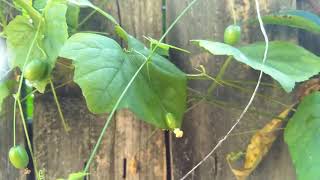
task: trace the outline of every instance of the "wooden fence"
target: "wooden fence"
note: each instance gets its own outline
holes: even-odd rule
[[[179,179],[204,157],[230,128],[249,99],[251,91],[246,91],[236,88],[219,87],[213,94],[219,100],[226,102],[226,106],[218,105],[213,102],[199,102],[188,104],[192,109],[186,113],[182,129],[185,133],[183,138],[177,139],[161,130],[157,130],[137,119],[132,113],[126,110],[118,111],[107,132],[100,149],[90,170],[90,180],[148,180]],[[48,180],[65,177],[70,173],[81,170],[85,165],[88,157],[93,148],[108,115],[97,116],[90,113],[80,92],[76,85],[72,84],[58,89],[58,94],[66,120],[73,129],[68,135],[64,132],[52,94],[36,95],[32,127],[35,156],[39,167],[44,170]],[[175,51],[171,53],[171,60],[186,72],[195,73],[194,68],[201,64],[213,75],[217,73],[224,59],[213,57],[191,44],[189,40],[194,39],[208,39],[222,41],[224,28],[232,22],[229,0],[199,0],[194,6],[181,20],[169,34],[166,41],[170,44],[190,50],[192,54],[186,54]],[[228,153],[234,151],[244,150],[252,133],[244,133],[260,128],[271,116],[254,113],[259,111],[277,114],[284,108],[275,101],[280,101],[289,104],[293,98],[279,89],[267,88],[260,88],[259,93],[273,97],[275,102],[271,102],[260,96],[256,98],[251,109],[229,139],[204,163],[187,178],[191,180],[230,180],[235,179],[226,162],[225,158]],[[95,0],[95,4],[112,14],[128,32],[142,40],[144,35],[157,39],[161,37],[164,27],[170,25],[183,9],[189,4],[192,0],[167,0],[165,4],[163,0]],[[250,180],[295,180],[295,174],[287,148],[281,136],[273,146],[271,151],[250,177]],[[10,180],[32,178],[11,167],[7,160],[8,150],[12,144],[12,98],[8,98],[4,105],[5,113],[0,118],[0,180]],[[288,39],[299,42],[315,52],[320,52],[319,46],[320,42],[315,36],[294,30],[272,26],[268,26],[271,39]],[[260,0],[262,12],[266,13],[283,9],[311,9],[307,1],[285,0]],[[258,76],[257,72],[241,64],[233,62],[224,79],[229,80],[249,80],[256,81]],[[237,18],[241,20],[256,16],[254,0],[233,0]],[[94,14],[82,29],[108,32],[112,37],[111,25],[100,15]],[[245,27],[242,42],[247,43],[263,39],[258,27]],[[189,87],[204,93],[208,87],[208,82],[190,81]],[[59,73],[64,72],[64,77],[57,77],[55,81],[57,85],[67,81],[72,73],[62,67],[58,67]],[[18,130],[19,142],[24,143],[22,130]],[[264,76],[263,81],[275,84],[269,77]],[[88,14],[92,10],[84,9],[81,16]],[[254,86],[248,85],[248,88],[253,90]]]

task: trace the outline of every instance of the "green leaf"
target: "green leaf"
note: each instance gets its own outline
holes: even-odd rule
[[[71,33],[76,31],[78,27],[79,17],[80,12],[80,8],[77,6],[72,5],[68,5],[67,13],[66,14],[66,18],[69,30],[70,33],[71,31]]]
[[[84,33],[78,33],[69,38],[61,52],[60,56],[74,60],[75,69],[74,80],[81,88],[86,99],[89,109],[95,113],[103,113],[111,111],[117,100],[132,77],[137,70],[146,59],[143,55],[148,55],[149,51],[143,45],[134,41],[135,46],[129,46],[130,50],[126,53],[114,40],[100,35]],[[149,123],[161,128],[167,128],[165,121],[165,115],[169,112],[173,114],[177,119],[177,125],[181,126],[182,116],[185,110],[186,98],[186,78],[184,74],[165,58],[155,54],[152,60],[142,71],[135,80],[122,101],[118,109],[127,108],[134,112],[140,118]]]
[[[244,63],[257,70],[261,70],[265,73],[269,75],[279,82],[286,92],[290,92],[294,87],[296,82],[304,81],[317,74],[320,72],[320,58],[308,51],[301,47],[294,44],[288,42],[276,41],[270,42],[269,46],[268,57],[264,65],[262,63],[263,56],[265,47],[264,43],[260,42],[244,46],[239,49],[226,44],[221,43],[202,40],[196,40],[197,44],[207,50],[214,55],[231,55],[238,61]]]
[[[184,49],[171,45],[164,43],[159,42],[159,41],[154,39],[150,37],[145,37],[150,43],[150,49],[152,49],[156,47],[157,46],[159,47],[156,49],[156,53],[160,54],[158,55],[169,56],[169,49],[172,48],[170,49],[175,49],[186,53],[190,53],[190,52]]]
[[[81,180],[88,175],[90,174],[88,173],[82,172],[79,172],[70,174],[69,173],[68,180]]]
[[[67,4],[65,0],[49,0],[44,10],[44,16],[45,22],[44,33],[43,44],[47,57],[47,62],[49,62],[49,69],[47,78],[40,81],[32,82],[31,83],[38,91],[43,93],[47,84],[49,83],[50,75],[52,70],[55,66],[56,61],[58,57],[60,50],[64,44],[68,37],[68,27],[66,21]]]
[[[320,146],[320,135],[319,131],[320,127],[320,92],[316,92],[308,96],[303,99],[293,117],[290,119],[288,124],[285,129],[285,141],[288,145],[291,157],[295,166],[296,170],[297,178],[300,180],[318,180],[320,176],[320,170],[319,172],[320,164],[319,148]]]
[[[68,31],[65,17],[67,9],[66,1],[62,0],[49,0],[44,10],[44,15],[45,25],[41,27],[40,34],[37,38],[36,45],[32,49],[29,61],[31,61],[34,59],[42,59],[47,61],[50,67],[49,66],[48,74],[50,74],[55,65],[60,50],[64,43],[68,37]],[[12,69],[17,66],[22,70],[25,63],[28,52],[37,30],[30,21],[28,17],[18,16],[12,21],[11,21],[5,30],[7,37],[7,42],[9,54],[10,64]],[[50,75],[48,77],[40,81],[30,82],[39,92],[44,92],[45,88],[49,81]]]
[[[7,45],[9,57],[9,63],[11,70],[15,67],[20,67],[18,68],[22,69],[26,59],[28,51],[35,36],[36,32],[36,27],[35,29],[31,23],[30,24],[29,18],[22,16],[17,16],[16,18],[9,23],[5,30],[5,33],[7,37]],[[38,38],[36,44],[33,48],[30,55],[30,59],[36,59],[34,58],[43,59],[44,55],[40,49],[40,47],[38,46],[41,42],[41,38]]]
[[[317,15],[310,12],[299,10],[290,10],[288,11],[282,11],[282,12],[269,15],[263,17],[263,22],[266,24],[272,24],[283,25],[302,29],[310,31],[314,33],[320,33],[320,17]]]
[[[80,7],[84,7],[82,8],[86,7],[89,7],[94,8],[95,7],[90,1],[86,0],[68,0],[68,4],[69,3],[73,5],[79,6]]]
[[[48,0],[34,0],[33,3],[33,7],[39,11],[42,12],[43,10],[46,6]]]
[[[68,27],[66,21],[66,19],[67,5],[65,0],[49,0],[44,12],[45,24],[46,25],[45,30],[44,44],[45,50],[48,56],[48,60],[53,67],[55,63],[59,54],[60,50],[66,41],[68,37]]]

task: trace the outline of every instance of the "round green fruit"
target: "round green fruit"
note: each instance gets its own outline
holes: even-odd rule
[[[23,146],[18,145],[11,148],[10,147],[9,154],[9,159],[11,163],[14,167],[18,169],[22,169],[26,168],[29,162],[29,158],[27,153],[25,149],[25,148],[21,147]]]
[[[43,79],[46,75],[47,71],[47,63],[44,61],[37,59],[35,59],[33,60],[27,64],[24,70],[24,76],[27,80],[31,81],[35,81]]]
[[[237,25],[230,25],[225,29],[224,34],[224,41],[226,44],[233,45],[237,44],[240,41],[241,37],[241,27]]]

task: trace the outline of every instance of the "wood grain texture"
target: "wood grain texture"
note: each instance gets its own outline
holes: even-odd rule
[[[154,128],[151,126],[146,124],[138,119],[131,113],[128,110],[118,111],[116,117],[116,130],[115,135],[116,141],[115,162],[116,174],[115,179],[120,179],[125,173],[125,179],[134,180],[161,180],[166,178],[166,159],[165,152],[164,135],[162,131],[158,130],[154,134]],[[140,40],[145,41],[144,36],[155,38],[159,39],[162,33],[162,0],[143,0],[139,1],[133,0],[118,0],[120,21],[123,28],[128,32]],[[123,172],[124,162],[126,160],[126,167],[125,172]]]
[[[91,151],[93,148],[107,116],[98,116],[94,115],[89,112],[83,99],[82,98],[68,97],[60,98],[61,106],[65,116],[65,119],[72,129],[68,134],[66,134],[61,123],[53,98],[49,95],[36,98],[35,103],[35,111],[33,127],[34,136],[33,140],[35,152],[39,168],[45,170],[46,177],[51,180],[57,178],[67,177],[69,173],[77,172],[83,169]],[[111,125],[103,141],[99,152],[94,160],[92,167],[90,171],[92,179],[112,179],[112,165],[113,149],[111,145],[113,144],[113,133],[114,125]]]
[[[249,89],[249,93],[245,93],[239,89],[227,87],[220,87],[212,94],[215,100],[225,101],[226,106],[217,105],[214,101],[208,102],[194,102],[188,105],[195,107],[186,114],[182,129],[184,130],[185,134],[184,138],[178,139],[173,138],[172,150],[173,154],[173,179],[179,179],[184,175],[205,156],[216,144],[219,139],[226,134],[240,114],[242,110],[248,101],[253,90],[254,86],[247,85],[243,87]],[[189,40],[194,39],[204,39],[218,41],[222,41],[224,29],[229,24],[233,24],[229,1],[211,0],[203,0],[198,2],[192,9],[178,24],[170,34],[168,38],[169,43],[179,47],[185,48],[191,51],[191,55],[174,52],[172,52],[172,57],[179,66],[189,73],[196,73],[193,69],[203,64],[211,75],[216,75],[225,57],[214,57],[203,51],[191,44]],[[186,179],[203,180],[230,180],[235,179],[227,164],[225,159],[227,154],[233,151],[239,151],[244,150],[249,141],[252,134],[247,132],[260,128],[267,122],[271,120],[271,116],[280,112],[285,108],[274,102],[270,102],[270,98],[266,98],[257,97],[249,111],[232,134],[212,156],[204,163],[191,175]],[[280,137],[273,146],[271,151],[249,179],[255,180],[291,180],[295,179],[294,171],[291,163],[286,144],[282,141],[282,131]],[[228,69],[224,80],[247,80],[256,81],[258,76],[258,72],[254,71],[246,66],[237,62],[233,62]],[[251,17],[256,17],[254,1],[250,0],[241,1],[235,0],[234,3],[238,20],[245,20]],[[261,2],[261,8],[264,13],[281,9],[290,8],[295,8],[295,1],[291,0],[265,0]],[[167,21],[169,25],[187,5],[192,0],[183,0],[179,1],[167,1]],[[261,87],[259,93],[269,96],[286,104],[290,104],[293,99],[281,90],[274,88]],[[244,33],[241,43],[247,43],[257,40],[263,39],[259,31],[258,27],[243,27]],[[271,39],[285,39],[295,37],[294,31],[283,29],[274,30],[275,27],[268,27]],[[208,86],[211,82],[202,82],[190,81],[189,86],[194,89],[205,94]],[[270,77],[264,75],[263,82],[276,83],[272,81]]]

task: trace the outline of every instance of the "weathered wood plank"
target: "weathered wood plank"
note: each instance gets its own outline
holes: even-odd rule
[[[67,177],[69,173],[76,172],[82,170],[96,141],[105,121],[106,116],[98,116],[94,115],[89,112],[83,99],[78,97],[60,97],[61,106],[65,116],[65,119],[72,129],[68,134],[65,133],[56,107],[53,98],[48,95],[36,98],[35,105],[35,110],[33,127],[34,137],[33,139],[35,152],[38,163],[39,169],[44,169],[46,173],[47,178],[52,179],[64,177]],[[112,156],[113,150],[111,144],[113,144],[113,124],[109,129],[108,133],[103,141],[99,152],[90,170],[91,175],[89,176],[93,179],[112,179]]]
[[[139,120],[131,113],[126,110],[118,112],[116,116],[115,151],[115,179],[121,179],[123,178],[131,180],[147,180],[154,179],[152,180],[165,179],[166,177],[166,163],[164,137],[163,132],[160,130],[154,133],[154,129],[150,126]],[[119,7],[120,22],[124,29],[134,36],[141,40],[145,41],[144,36],[149,36],[155,38],[160,38],[162,31],[162,0],[143,0],[139,1],[133,0],[118,1]],[[124,165],[124,161],[126,161],[126,165]]]
[[[38,95],[35,99],[33,131],[34,133],[34,143],[35,155],[39,163],[39,169],[45,169],[47,179],[53,179],[61,177],[67,177],[69,173],[76,172],[82,170],[91,153],[108,115],[94,115],[90,113],[82,96],[79,87],[70,82],[67,86],[57,89],[58,96],[67,122],[72,129],[69,134],[65,133],[54,101],[51,92],[41,96]],[[90,179],[97,180],[103,180],[114,179],[113,166],[113,159],[114,129],[115,123],[112,122],[96,156],[89,171],[90,175]],[[79,28],[83,31],[85,30],[96,31],[109,32],[111,28],[107,20],[96,12],[84,25]],[[58,85],[71,81],[73,73],[67,68],[58,65],[57,71],[54,73],[55,77],[55,84]],[[115,2],[109,1],[92,1],[98,6],[114,15],[116,19],[118,18],[115,10],[116,6]],[[88,9],[81,9],[83,19],[92,11]]]
[[[0,154],[1,158],[0,165],[0,177],[5,179],[12,180],[21,180],[26,178],[23,171],[18,170],[12,166],[10,162],[9,163],[8,154],[9,150],[13,145],[13,98],[9,97],[3,104],[2,109],[3,109],[0,118]],[[20,122],[20,118],[17,118],[16,131],[16,143],[20,145],[24,146],[24,136],[21,123]],[[18,114],[17,112],[17,116],[19,116]]]
[[[227,106],[222,109],[220,104],[201,102],[186,114],[183,126],[185,137],[181,139],[173,139],[172,152],[173,150],[173,173],[174,179],[179,179],[203,158],[215,145],[220,138],[225,135],[238,117],[241,111],[248,101],[249,97],[247,93],[242,93],[239,89],[235,89],[226,87],[219,87],[213,94],[216,100],[221,100],[226,102]],[[215,75],[219,69],[225,57],[214,57],[198,49],[189,42],[190,39],[206,39],[218,41],[222,41],[224,29],[227,25],[232,23],[232,14],[230,10],[230,1],[208,0],[199,1],[186,16],[182,19],[170,34],[168,38],[168,43],[191,50],[192,55],[188,55],[174,52],[172,54],[173,59],[188,73],[196,72],[193,69],[201,64],[205,66],[207,70],[210,74]],[[271,115],[253,113],[258,110],[275,114],[279,113],[284,107],[261,98],[256,98],[250,112],[245,117],[227,141],[204,163],[191,175],[187,179],[207,180],[208,179],[235,179],[230,170],[226,162],[225,158],[228,153],[234,151],[244,150],[252,134],[247,132],[260,128],[271,119]],[[295,179],[294,173],[288,153],[287,148],[282,139],[282,134],[279,139],[274,145],[270,153],[254,173],[250,179],[269,180],[267,179],[280,180],[290,180]],[[258,73],[239,63],[232,63],[228,70],[224,79],[250,80],[257,81]],[[238,19],[244,20],[255,16],[255,5],[253,0],[239,1],[234,1]],[[264,12],[277,10],[281,8],[295,8],[295,1],[291,0],[284,0],[280,1],[272,0],[259,1]],[[169,25],[187,5],[192,0],[182,0],[180,1],[167,1],[167,8],[168,10],[167,19]],[[276,99],[287,104],[291,102],[291,97],[276,89],[261,88],[259,92]],[[257,39],[262,39],[261,34],[257,28],[252,29],[245,27],[242,43],[247,43]],[[205,93],[208,87],[209,82],[200,82],[190,81],[189,86],[199,91]],[[263,79],[264,82],[273,82],[266,74]],[[253,86],[246,87],[252,92]],[[195,102],[189,105],[194,105],[199,102]],[[271,38],[279,38],[278,35]],[[236,109],[231,108],[234,104]],[[280,32],[273,30],[276,34]],[[283,34],[279,37],[284,38]]]

